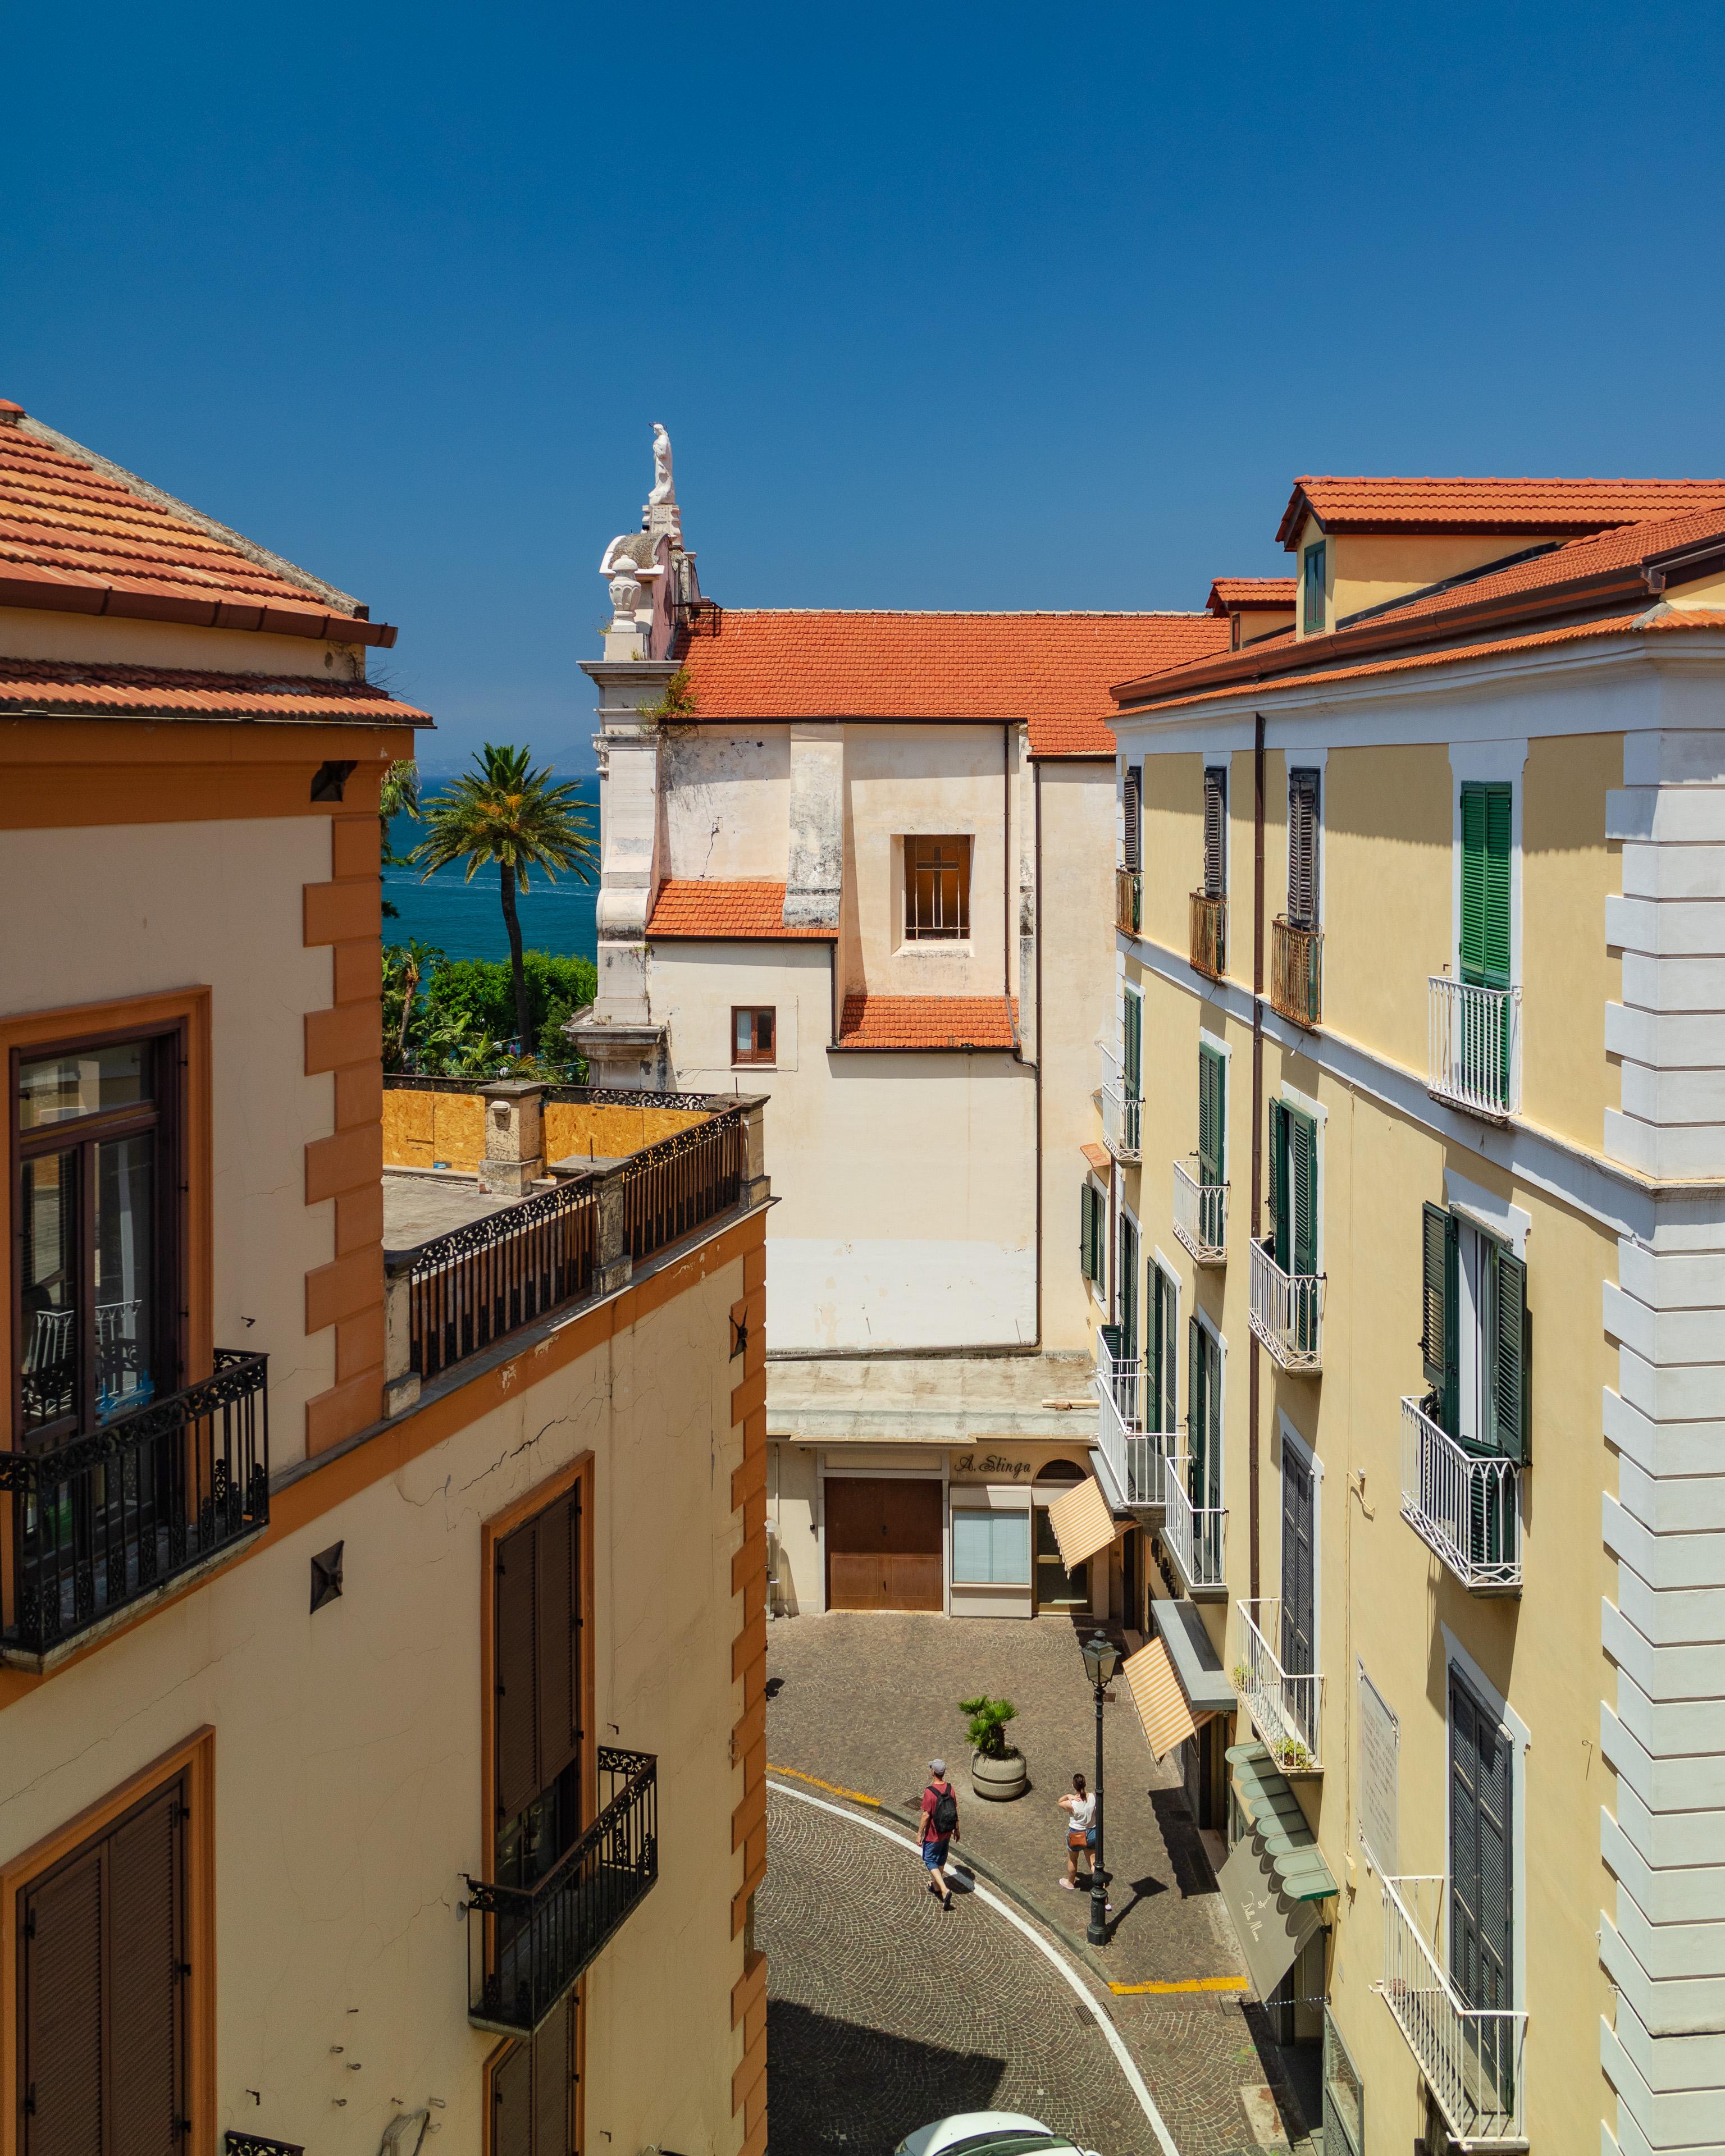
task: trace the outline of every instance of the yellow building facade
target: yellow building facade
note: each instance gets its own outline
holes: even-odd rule
[[[1130,1083],[1106,1113],[1113,1294],[1098,1351],[1102,1422],[1157,1543],[1144,1622],[1166,1639],[1198,1723],[1186,1775],[1249,1958],[1298,2035],[1322,2040],[1331,2147],[1702,2152],[1725,2145],[1725,1845],[1717,1825],[1725,1745],[1725,1500],[1714,1357],[1725,1253],[1725,1033],[1719,1029],[1725,749],[1716,713],[1725,637],[1705,598],[1725,518],[1683,496],[1664,517],[1656,490],[1629,524],[1614,501],[1471,504],[1477,528],[1353,532],[1374,505],[1350,501],[1328,540],[1328,593],[1359,578],[1370,609],[1228,659],[1118,687],[1122,810],[1116,1025]],[[1438,484],[1337,480],[1296,490],[1289,544],[1312,545],[1321,489]],[[1598,535],[1567,537],[1558,514],[1596,517]]]

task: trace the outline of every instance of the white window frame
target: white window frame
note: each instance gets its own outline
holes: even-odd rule
[[[1281,1084],[1277,1098],[1283,1103],[1301,1111],[1314,1122],[1316,1152],[1315,1170],[1317,1207],[1315,1265],[1317,1275],[1324,1275],[1327,1244],[1326,1228],[1326,1163],[1327,1111],[1322,1104],[1285,1081]]]

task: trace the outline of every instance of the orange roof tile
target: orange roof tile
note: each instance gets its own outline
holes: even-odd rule
[[[1091,1168],[1099,1175],[1106,1176],[1110,1170],[1111,1157],[1103,1145],[1091,1143],[1082,1143],[1080,1147],[1081,1152]]]
[[[1017,999],[1003,997],[901,996],[862,993],[845,996],[838,1047],[841,1049],[889,1050],[1010,1050],[1016,1045]]]
[[[661,884],[646,932],[652,939],[757,940],[837,940],[836,928],[783,925],[786,884],[774,881],[668,879]]]
[[[1296,605],[1297,583],[1294,578],[1218,578],[1213,580],[1206,607],[1212,614],[1224,616],[1234,611],[1264,610],[1292,610]]]
[[[394,629],[370,620],[357,601],[25,415],[17,405],[0,400],[0,604],[238,628],[386,646],[395,642]]]
[[[715,608],[680,648],[702,721],[836,718],[1027,721],[1033,757],[1113,757],[1107,685],[1131,671],[1150,673],[1226,649],[1229,625],[1206,614],[962,613]]]
[[[356,721],[373,725],[429,726],[430,715],[367,683],[301,677],[27,660],[0,660],[0,715],[264,719],[320,724]]]
[[[1700,480],[1302,475],[1297,479],[1277,533],[1278,542],[1291,550],[1308,508],[1328,531],[1407,530],[1558,532],[1594,531],[1698,506],[1725,504],[1725,480]]]

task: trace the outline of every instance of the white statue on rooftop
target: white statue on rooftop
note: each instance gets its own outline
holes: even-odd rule
[[[655,481],[649,498],[649,506],[675,502],[671,443],[665,428],[660,423],[655,423],[653,451]]]

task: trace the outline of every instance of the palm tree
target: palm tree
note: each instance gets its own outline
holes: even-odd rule
[[[528,872],[542,870],[554,883],[556,870],[571,870],[583,881],[590,881],[598,860],[591,825],[577,801],[573,783],[553,783],[551,767],[531,768],[531,749],[486,744],[475,755],[473,768],[422,812],[430,834],[413,849],[409,859],[425,864],[422,880],[444,866],[465,858],[470,883],[480,866],[494,862],[499,869],[501,906],[510,943],[516,1019],[521,1050],[526,1053],[530,1040],[530,1013],[516,898],[517,890],[528,892]]]
[[[413,758],[393,761],[385,770],[380,788],[381,862],[383,866],[408,865],[409,856],[396,854],[391,843],[391,823],[396,814],[404,814],[415,820],[420,819],[418,768]],[[381,906],[385,919],[399,918],[398,909],[385,897]]]
[[[420,939],[409,939],[405,944],[384,946],[383,959],[386,992],[400,991],[402,1002],[393,1067],[398,1070],[406,1068],[409,1033],[415,1018],[418,992],[427,970],[445,955],[440,948]]]

